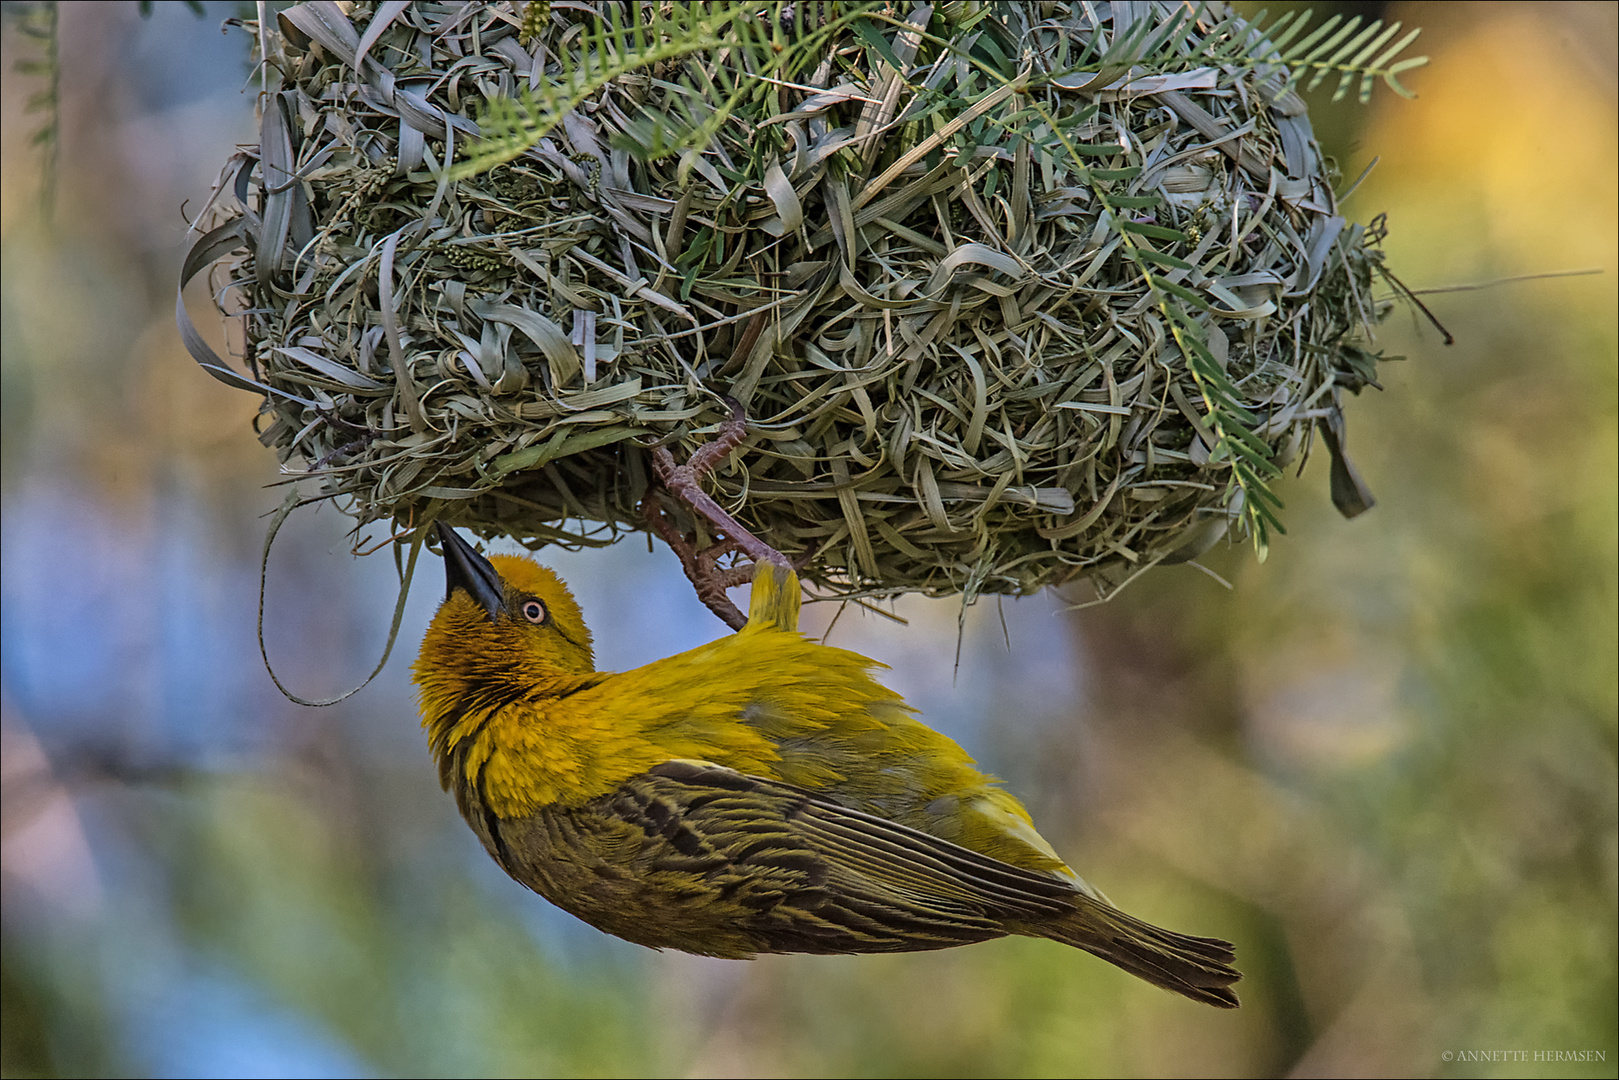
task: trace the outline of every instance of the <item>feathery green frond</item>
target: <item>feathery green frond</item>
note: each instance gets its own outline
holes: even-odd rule
[[[620,137],[620,145],[647,160],[705,147],[746,97],[790,80],[814,63],[838,30],[878,4],[857,4],[825,25],[807,29],[807,19],[796,19],[784,28],[781,4],[748,2],[700,4],[634,4],[627,20],[618,4],[606,6],[607,19],[597,16],[580,31],[561,34],[543,79],[511,96],[493,96],[478,119],[480,138],[450,170],[451,180],[466,179],[518,158],[563,122],[564,116],[622,77],[705,53],[694,68],[663,84],[669,91],[670,112],[643,105]],[[531,27],[527,31],[544,43],[543,29]]]
[[[42,56],[36,59],[24,57],[15,61],[15,68],[20,74],[44,79],[45,87],[29,96],[25,104],[25,112],[43,114],[43,123],[30,139],[31,144],[40,148],[42,160],[39,197],[46,217],[51,217],[55,188],[55,177],[60,131],[59,5],[52,0],[40,3],[19,3],[5,5],[5,15],[23,37],[34,41]]]
[[[1294,17],[1291,12],[1281,17],[1271,32],[1276,59],[1290,69],[1295,82],[1307,72],[1311,73],[1305,89],[1314,91],[1329,75],[1339,74],[1339,83],[1333,94],[1333,101],[1341,100],[1358,77],[1358,97],[1362,104],[1369,101],[1374,80],[1381,79],[1395,92],[1407,98],[1415,96],[1398,81],[1398,74],[1427,64],[1427,56],[1395,60],[1421,33],[1416,28],[1385,49],[1386,43],[1397,34],[1403,24],[1396,22],[1386,26],[1378,19],[1361,27],[1361,17],[1332,15],[1297,44],[1286,44],[1308,24],[1311,16],[1307,10]],[[1277,27],[1285,30],[1285,36],[1276,33]]]

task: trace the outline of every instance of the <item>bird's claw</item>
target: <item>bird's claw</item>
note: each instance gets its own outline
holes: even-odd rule
[[[649,490],[643,504],[643,514],[651,526],[677,554],[700,599],[726,623],[739,630],[747,619],[726,596],[726,589],[750,580],[758,563],[769,563],[785,569],[797,569],[787,557],[752,534],[702,489],[700,481],[746,439],[746,419],[739,401],[727,398],[733,416],[722,424],[716,437],[691,454],[686,464],[678,464],[666,446],[652,449],[652,470],[662,486],[682,501],[697,516],[710,524],[718,542],[701,550],[679,530],[657,502],[654,491]],[[733,551],[748,556],[753,565],[719,569],[717,559]]]

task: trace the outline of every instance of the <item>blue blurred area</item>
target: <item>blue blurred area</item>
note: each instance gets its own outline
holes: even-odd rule
[[[237,1077],[290,1078],[345,1078],[375,1075],[362,1060],[307,1014],[294,1012],[267,998],[256,984],[229,971],[206,968],[180,972],[167,985],[130,987],[131,1012],[127,1036],[133,1056],[148,1063],[151,1075],[187,1078]]]
[[[138,18],[129,8],[103,16],[117,19],[126,36],[121,73],[133,98],[131,112],[161,114],[201,102],[219,102],[230,90],[251,91],[256,88],[244,30],[224,26],[226,20],[235,17],[254,17],[254,4],[204,0],[199,14],[189,3],[169,2],[150,4],[150,13]]]

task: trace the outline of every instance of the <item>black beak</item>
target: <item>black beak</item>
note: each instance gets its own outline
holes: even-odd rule
[[[443,550],[446,578],[446,600],[459,588],[463,590],[487,611],[492,622],[505,611],[503,582],[491,564],[451,528],[440,522],[435,525]]]

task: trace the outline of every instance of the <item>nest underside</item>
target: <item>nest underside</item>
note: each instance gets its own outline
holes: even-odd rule
[[[1243,65],[1125,74],[1101,85],[1037,77],[1088,34],[1094,4],[996,4],[994,39],[1031,78],[1010,91],[950,50],[892,34],[903,77],[845,32],[817,68],[740,106],[701,154],[650,161],[633,151],[647,106],[664,111],[677,87],[732,59],[705,53],[617,78],[516,161],[449,183],[443,166],[470,142],[472,102],[515,92],[552,69],[582,13],[559,5],[520,43],[521,6],[412,4],[372,37],[371,6],[301,5],[281,15],[282,90],[267,100],[261,148],[239,156],[222,190],[239,193],[246,250],[224,261],[252,377],[268,388],[260,438],[361,522],[441,520],[530,544],[599,543],[643,527],[651,445],[691,452],[742,402],[750,441],[711,477],[710,489],[747,527],[790,556],[813,552],[803,576],[834,595],[1021,593],[1083,578],[1104,592],[1141,567],[1186,554],[1240,514],[1241,501],[1205,395],[1138,253],[1140,244],[1192,265],[1163,275],[1209,301],[1194,318],[1278,463],[1307,451],[1314,424],[1341,427],[1340,393],[1372,380],[1352,340],[1378,317],[1369,292],[1381,236],[1340,219],[1302,104],[1266,69]],[[1085,154],[1062,154],[1030,102],[1059,119],[1097,108],[1062,133]],[[1180,240],[1120,228],[1113,206],[1141,202],[1130,223],[1179,233]],[[371,39],[357,79],[356,48],[363,34]]]

